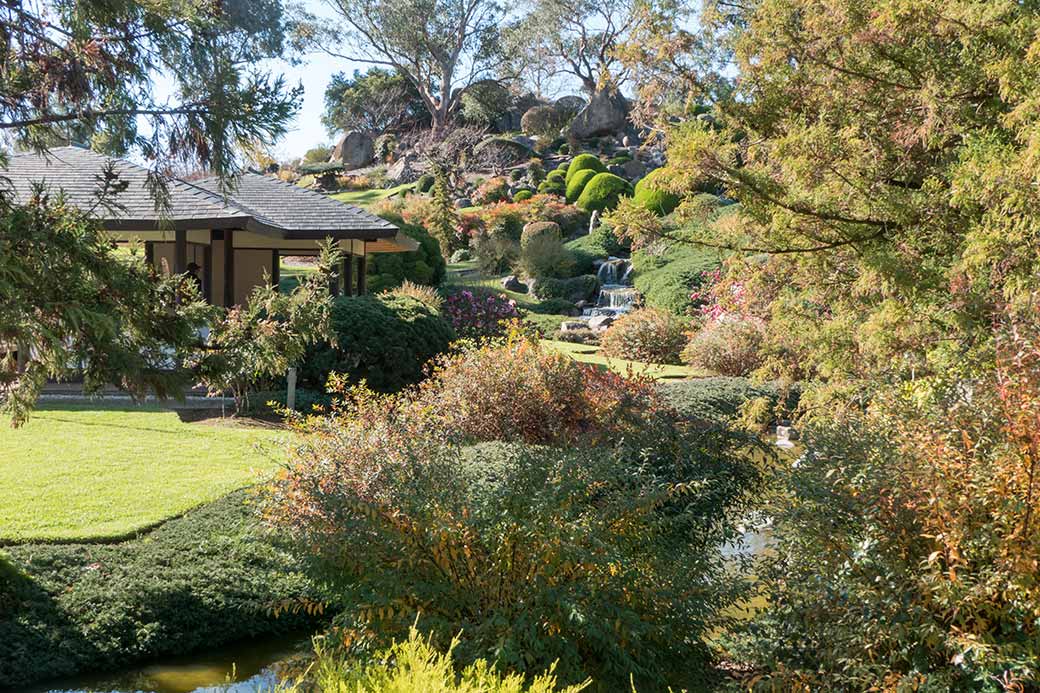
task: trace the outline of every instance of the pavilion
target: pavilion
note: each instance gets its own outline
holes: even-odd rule
[[[125,160],[111,158],[77,146],[54,148],[45,153],[21,153],[12,155],[7,170],[0,173],[9,180],[17,200],[27,200],[35,183],[56,194],[60,191],[70,203],[91,213],[119,244],[143,243],[146,259],[159,271],[180,274],[196,270],[206,300],[216,305],[233,306],[244,301],[266,276],[277,287],[281,255],[317,255],[321,243],[329,237],[338,244],[345,257],[336,283],[330,288],[334,293],[365,294],[366,259],[373,253],[414,251],[418,243],[400,233],[395,225],[361,209],[313,191],[250,170],[229,181],[226,195],[215,177],[189,181],[172,177],[166,178],[167,204],[157,208],[147,168]],[[98,194],[110,165],[125,189],[114,195],[114,205],[98,205]]]

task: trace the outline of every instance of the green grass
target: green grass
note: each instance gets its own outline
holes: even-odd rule
[[[567,355],[578,361],[603,367],[621,374],[645,375],[657,380],[670,380],[704,377],[710,374],[687,366],[664,365],[650,364],[608,357],[601,354],[598,346],[580,344],[550,340],[541,340],[544,345]]]
[[[355,205],[367,206],[388,198],[414,189],[416,183],[407,183],[392,188],[384,189],[373,189],[352,191],[348,191],[332,194],[331,198]]]
[[[19,543],[35,540],[107,540],[127,536],[249,484],[273,471],[283,431],[219,422],[184,423],[174,412],[157,408],[101,408],[95,405],[51,405],[42,407],[22,428],[0,427],[0,543]]]

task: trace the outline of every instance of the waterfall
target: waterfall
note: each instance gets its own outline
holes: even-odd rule
[[[631,261],[622,258],[610,257],[600,265],[597,274],[599,280],[602,286],[621,285],[627,285],[629,276],[631,272]]]

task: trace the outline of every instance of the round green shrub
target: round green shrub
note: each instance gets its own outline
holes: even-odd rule
[[[310,350],[300,371],[300,387],[324,390],[330,372],[343,374],[352,382],[366,381],[376,391],[392,392],[420,381],[424,375],[424,367],[434,357],[447,351],[455,336],[450,324],[421,301],[412,297],[389,294],[349,297],[343,296],[336,298],[331,312],[330,327],[336,338],[336,345],[322,344]]]
[[[606,167],[599,158],[592,154],[584,153],[578,155],[569,163],[566,173],[566,181],[569,182],[577,172],[584,170],[592,170],[598,173],[606,172]]]
[[[564,184],[566,183],[566,172],[559,169],[557,169],[552,171],[546,176],[545,181],[558,181]]]
[[[430,174],[422,174],[416,182],[416,192],[423,194],[430,192],[436,180],[434,176]]]
[[[599,174],[595,170],[589,169],[583,169],[571,176],[566,184],[565,195],[567,202],[572,204],[576,202],[590,180]]]
[[[566,172],[569,166],[569,161],[565,160],[564,160],[557,166],[556,170],[558,170],[563,171],[566,175]]]
[[[577,201],[577,206],[587,211],[600,211],[614,209],[622,196],[631,196],[633,192],[632,186],[622,178],[610,173],[599,173],[588,182]]]
[[[368,256],[367,269],[367,284],[370,293],[376,293],[395,288],[406,280],[422,285],[437,286],[443,281],[446,273],[446,261],[441,253],[440,244],[424,227],[406,222],[399,215],[383,213],[382,217],[395,224],[403,234],[418,242],[419,248],[415,251],[403,253],[377,253]]]
[[[671,213],[679,205],[680,199],[678,195],[654,187],[651,176],[640,180],[634,188],[634,199],[635,203],[659,216],[664,216]]]
[[[558,149],[558,153],[562,155],[566,155],[570,153],[570,148],[569,144],[565,142],[565,143],[561,144]]]
[[[549,278],[542,278],[535,282],[533,292],[534,296],[540,300],[559,298],[574,302],[582,300],[593,300],[596,296],[600,287],[598,278],[594,275],[583,275],[565,279]]]
[[[513,196],[513,202],[522,202],[528,200],[533,197],[533,192],[530,190],[524,189],[516,192]]]
[[[565,193],[565,188],[562,180],[555,180],[551,181],[547,180],[538,186],[538,192],[542,194],[549,194],[563,196]]]

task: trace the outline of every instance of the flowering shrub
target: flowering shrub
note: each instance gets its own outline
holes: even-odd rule
[[[686,342],[683,323],[669,312],[653,308],[643,308],[621,316],[611,325],[601,337],[600,341],[603,354],[610,356],[649,363],[662,364],[676,364],[681,363],[680,355]]]
[[[490,656],[498,668],[514,672],[539,672],[556,662],[563,683],[594,676],[610,690],[627,689],[630,675],[642,689],[662,689],[674,668],[705,672],[710,656],[703,636],[726,621],[725,610],[745,593],[745,585],[720,557],[719,546],[737,536],[736,520],[746,514],[759,473],[737,450],[754,442],[729,433],[707,436],[673,426],[646,404],[643,386],[539,350],[537,343],[515,341],[498,347],[484,346],[445,360],[421,389],[383,398],[361,388],[349,389],[329,414],[296,420],[300,431],[286,467],[260,499],[264,519],[309,556],[330,600],[347,608],[335,621],[335,643],[349,654],[364,654],[405,636],[416,621],[435,647],[443,651],[458,637],[455,655],[462,664]],[[567,444],[562,446],[491,442],[463,448],[463,441],[503,439]]]
[[[689,334],[689,341],[683,350],[681,356],[683,361],[693,366],[727,376],[746,376],[762,364],[761,350],[765,330],[763,322],[753,318],[737,319],[724,317],[706,322],[702,328]]]
[[[502,334],[504,329],[503,323],[520,316],[516,302],[503,295],[474,291],[467,289],[449,294],[444,303],[444,312],[452,326],[460,337],[469,338],[492,336]]]
[[[478,205],[483,205],[492,204],[509,200],[509,188],[508,181],[503,177],[493,177],[480,185],[474,192],[472,198],[473,202]]]

